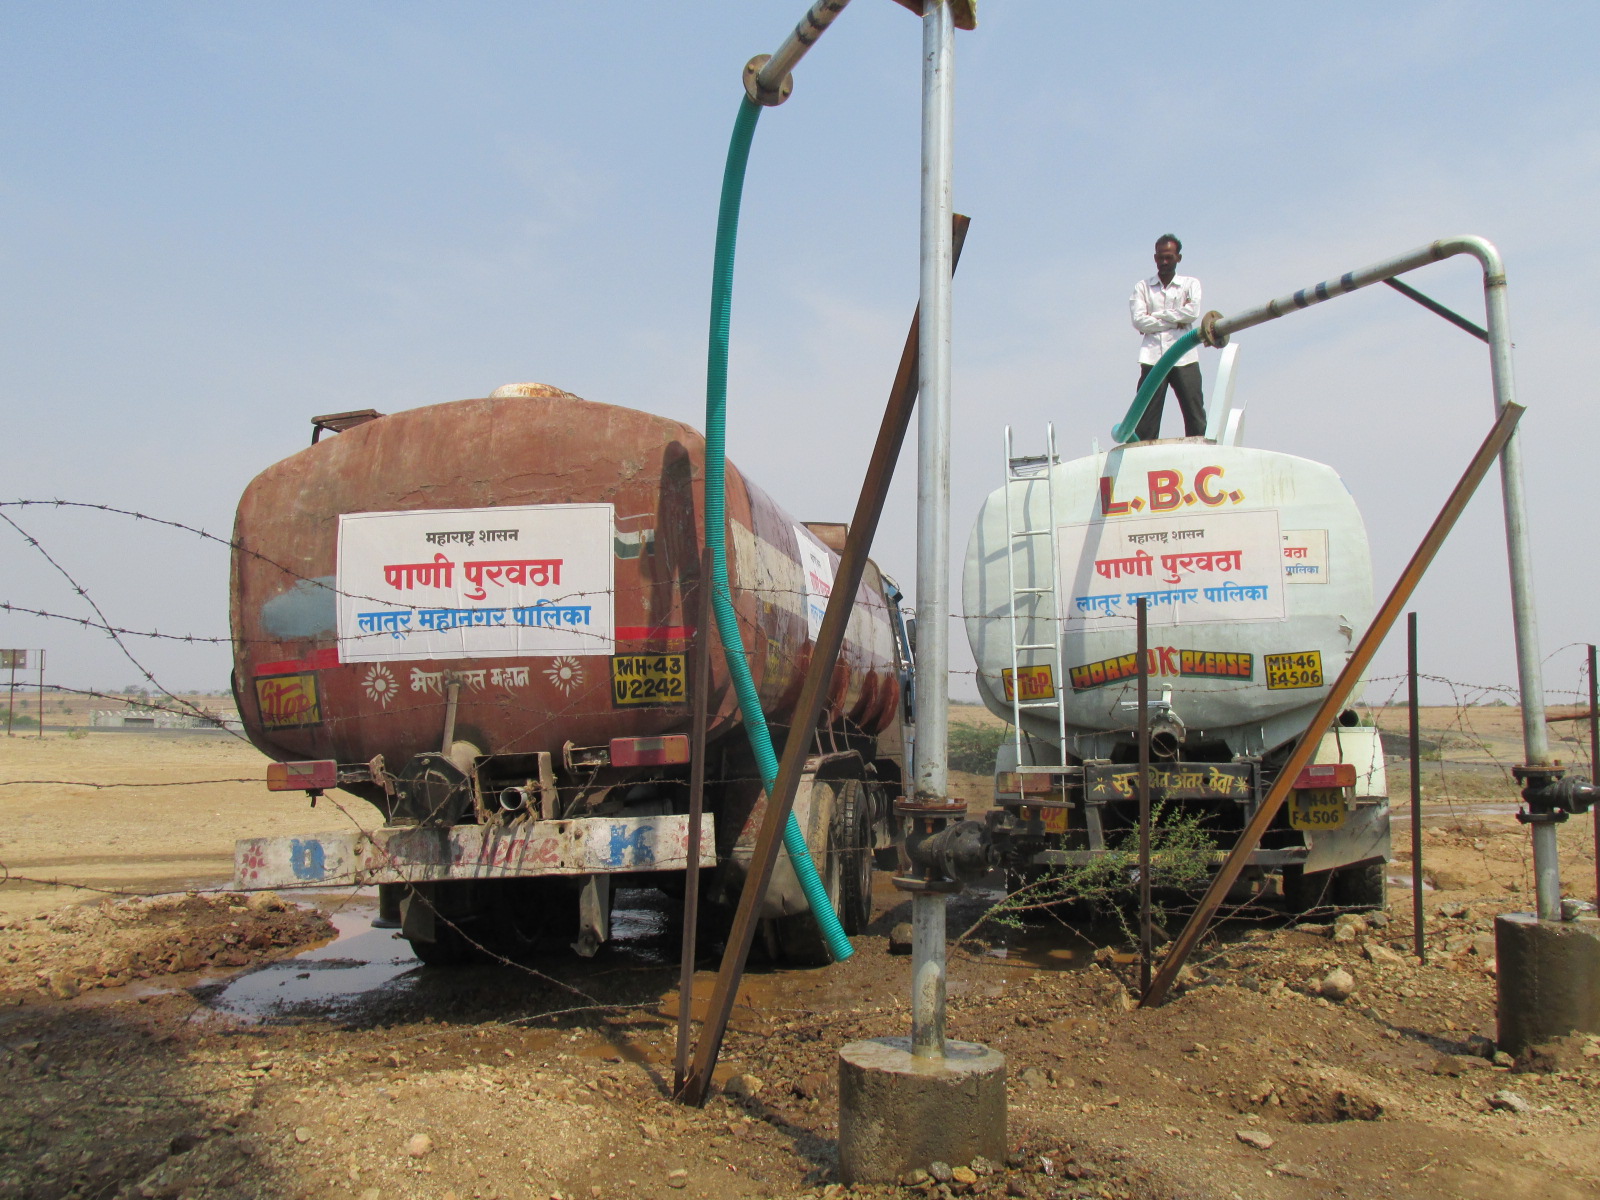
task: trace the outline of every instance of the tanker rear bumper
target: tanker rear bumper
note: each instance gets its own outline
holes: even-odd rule
[[[591,875],[686,870],[690,818],[684,814],[635,817],[598,817],[534,822],[510,827],[463,825],[448,827],[397,826],[290,837],[246,838],[236,842],[234,888],[242,890]],[[713,817],[702,815],[700,867],[716,866]]]

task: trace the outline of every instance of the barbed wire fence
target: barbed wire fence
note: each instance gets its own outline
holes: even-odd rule
[[[1453,839],[1475,851],[1483,875],[1511,892],[1531,889],[1531,852],[1520,828],[1503,820],[1514,809],[1518,789],[1511,770],[1520,759],[1520,729],[1494,717],[1518,704],[1518,690],[1510,684],[1463,681],[1429,673],[1421,678],[1451,695],[1449,704],[1426,706],[1422,771],[1424,798],[1435,841]],[[240,647],[252,644],[235,636],[138,630],[114,624],[97,600],[47,548],[3,509],[47,506],[91,510],[179,530],[272,566],[288,578],[341,594],[326,582],[283,565],[238,542],[187,524],[109,505],[63,500],[0,500],[0,519],[53,567],[90,609],[92,617],[76,616],[0,599],[0,611],[102,631],[164,702],[145,695],[136,701],[140,709],[215,722],[216,714],[164,685],[130,648],[129,639]],[[44,779],[0,780],[0,787],[65,787],[107,790],[204,787],[264,783],[264,776],[237,776],[139,781]],[[1397,740],[1405,737],[1404,674],[1369,677],[1365,702],[1357,707],[1381,732]],[[413,890],[439,920],[484,956],[605,1008],[597,998],[490,947]],[[567,718],[586,698],[580,691],[559,708],[500,697],[501,709],[526,718],[518,739],[530,739]],[[105,887],[77,881],[17,873],[0,860],[0,882],[57,888],[112,898],[145,898],[169,893]],[[1552,742],[1567,754],[1566,762],[1591,773],[1586,724],[1569,722],[1550,725]],[[1402,756],[1386,752],[1393,817],[1400,824],[1410,819],[1404,802],[1410,778]],[[789,670],[803,669],[805,659],[770,640],[769,631],[742,612],[740,624]],[[439,707],[424,691],[418,702],[350,716],[328,715],[328,724],[391,718]],[[1587,703],[1587,659],[1580,659],[1571,688],[1547,687],[1547,701]],[[372,820],[364,821],[342,801],[324,793],[349,826],[374,847]],[[129,703],[129,694],[51,685],[48,692]],[[231,884],[184,890],[193,894],[232,893]],[[1582,645],[1573,642],[1546,655],[1546,665]],[[804,591],[768,587],[762,594],[806,596]],[[950,674],[977,680],[981,671],[957,669]],[[1586,854],[1579,838],[1575,854],[1580,863]],[[1249,906],[1240,906],[1234,916],[1249,917]],[[225,731],[249,745],[243,731]],[[965,622],[970,614],[956,612],[950,619]],[[754,776],[727,782],[760,783]],[[979,619],[1011,619],[990,612]],[[1448,882],[1435,873],[1434,887]],[[400,605],[421,612],[427,605]],[[1593,851],[1587,851],[1591,876]],[[255,639],[276,646],[276,639]]]

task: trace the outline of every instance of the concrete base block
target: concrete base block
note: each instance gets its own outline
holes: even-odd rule
[[[1497,1039],[1499,1047],[1512,1055],[1575,1032],[1600,1033],[1600,921],[1591,919],[1568,922],[1542,921],[1530,913],[1501,914],[1495,922],[1497,983]]]
[[[840,1132],[839,1143],[841,1178],[846,1183],[887,1183],[916,1168],[926,1169],[934,1160],[961,1167],[980,1155],[1000,1165],[1007,1155],[1005,1055],[982,1045],[950,1040],[944,1059],[918,1058],[910,1053],[910,1038],[883,1038],[849,1043],[840,1050],[839,1071]]]

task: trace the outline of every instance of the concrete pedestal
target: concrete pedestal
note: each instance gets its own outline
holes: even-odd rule
[[[1574,1032],[1600,1033],[1600,921],[1589,919],[1570,922],[1542,921],[1532,914],[1517,913],[1498,916],[1495,925],[1497,977],[1497,1041],[1500,1048],[1511,1055]]]
[[[949,1041],[944,1059],[913,1057],[909,1037],[857,1041],[841,1048],[839,1064],[840,1133],[839,1142],[841,1177],[846,1184],[892,1182],[905,1173],[937,1161],[960,1167],[980,1155],[998,1164],[1007,1156],[1005,1055],[979,1044]]]

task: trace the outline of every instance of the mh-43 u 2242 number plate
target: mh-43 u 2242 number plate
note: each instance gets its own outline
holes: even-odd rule
[[[611,660],[613,702],[616,707],[682,705],[686,700],[685,655],[681,654],[642,654],[613,656]]]

